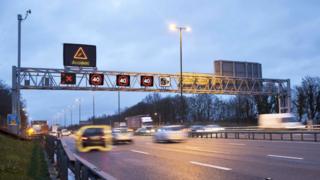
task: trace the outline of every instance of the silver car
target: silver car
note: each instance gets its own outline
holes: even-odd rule
[[[178,142],[185,141],[187,138],[187,130],[183,127],[185,126],[177,125],[172,125],[170,126],[164,126],[157,130],[153,137],[155,142],[164,142],[162,141],[171,142]]]
[[[132,143],[133,141],[133,137],[131,136],[133,136],[132,132],[129,132],[127,128],[114,128],[112,131],[112,139],[114,144],[116,144],[120,142],[127,142]]]

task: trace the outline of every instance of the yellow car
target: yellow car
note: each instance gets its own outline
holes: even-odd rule
[[[95,150],[108,151],[112,149],[112,137],[111,130],[110,126],[102,125],[88,125],[90,126],[85,126],[80,128],[76,134],[76,144],[78,151],[83,152],[87,152],[93,150]]]

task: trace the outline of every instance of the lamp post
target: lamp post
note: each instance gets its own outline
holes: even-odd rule
[[[71,105],[67,108],[70,110],[70,121],[69,125],[73,125],[73,105]]]
[[[93,115],[93,122],[95,118],[95,93],[93,90],[93,97],[92,101]]]
[[[120,113],[120,91],[118,91],[118,117],[119,119],[118,120],[120,125],[120,118],[121,120]]]
[[[161,125],[161,113],[158,114],[156,111],[154,114],[157,118],[158,120],[158,127],[162,126]],[[158,115],[159,115],[159,116],[158,117]]]
[[[64,127],[66,127],[66,110],[64,108],[63,112],[64,118]]]
[[[79,111],[79,123],[80,125],[81,117],[81,98],[76,98],[76,102],[78,103]]]
[[[191,31],[191,28],[187,26],[178,26],[175,24],[171,24],[169,27],[169,29],[173,31],[177,31],[177,30],[179,31],[180,43],[180,104],[181,116],[182,116],[183,111],[184,110],[183,107],[183,80],[182,65],[182,61],[183,57],[182,52],[182,32],[184,31],[188,32]],[[183,124],[183,120],[182,117],[181,117],[181,121]]]
[[[31,9],[27,10],[24,19],[21,14],[19,14],[17,15],[18,25],[18,54],[17,58],[18,62],[17,77],[16,90],[16,102],[12,102],[16,104],[16,106],[15,110],[17,114],[17,118],[19,123],[19,131],[21,127],[21,117],[20,106],[21,108],[20,101],[20,77],[21,59],[21,23],[22,21],[27,19],[28,15],[31,14]]]

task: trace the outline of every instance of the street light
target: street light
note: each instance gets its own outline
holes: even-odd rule
[[[18,14],[17,18],[18,22],[18,58],[17,56],[18,64],[18,68],[17,72],[18,76],[17,79],[18,81],[16,85],[16,102],[12,102],[16,104],[15,112],[16,110],[18,122],[20,122],[19,128],[21,128],[21,122],[20,101],[20,77],[21,59],[21,23],[22,21],[27,19],[28,15],[31,14],[31,9],[27,10],[24,19],[21,14]]]
[[[76,98],[75,102],[76,100],[76,104],[77,102],[79,106],[79,123],[80,125],[81,117],[81,98]]]
[[[64,127],[66,127],[66,111],[67,113],[66,109],[63,109],[62,114],[63,112],[64,118]]]
[[[70,109],[70,121],[69,125],[73,125],[73,107],[75,106],[71,105],[69,106],[68,107],[69,111]]]
[[[158,125],[160,128],[161,122],[161,113],[158,114],[156,111],[154,114],[157,118],[158,120]],[[159,114],[159,118],[158,116]]]
[[[180,105],[181,114],[182,116],[183,110],[183,82],[182,77],[183,79],[182,68],[182,31],[186,31],[187,32],[191,31],[191,28],[187,26],[178,26],[175,24],[170,24],[169,27],[169,29],[173,31],[177,31],[177,30],[179,31],[180,41],[180,102],[181,100]],[[181,120],[183,123],[183,120],[181,116]]]
[[[118,91],[118,116],[119,120],[118,118],[119,123],[119,125],[121,120],[120,113],[120,91]],[[110,123],[110,125],[111,125],[111,124]]]
[[[95,118],[95,91],[92,91],[92,96],[93,94],[92,99],[92,103],[93,117],[93,122]]]

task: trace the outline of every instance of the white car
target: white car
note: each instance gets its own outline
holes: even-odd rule
[[[49,135],[56,137],[58,137],[58,132],[52,131],[48,133],[50,134]]]
[[[112,139],[114,144],[117,144],[119,142],[127,142],[132,143],[133,141],[133,137],[131,136],[133,136],[132,132],[129,132],[127,128],[114,128],[112,131]]]
[[[151,127],[144,127],[140,128],[135,131],[135,135],[153,135],[155,133],[155,129]]]
[[[155,142],[170,141],[175,142],[179,142],[184,141],[187,139],[188,133],[187,135],[187,130],[183,127],[185,126],[177,125],[173,125],[169,126],[164,126],[157,130],[153,137]]]
[[[203,127],[203,132],[214,132],[223,131],[226,129],[217,125],[208,125]]]
[[[62,129],[61,132],[61,136],[67,136],[71,135],[71,131],[66,129]]]

